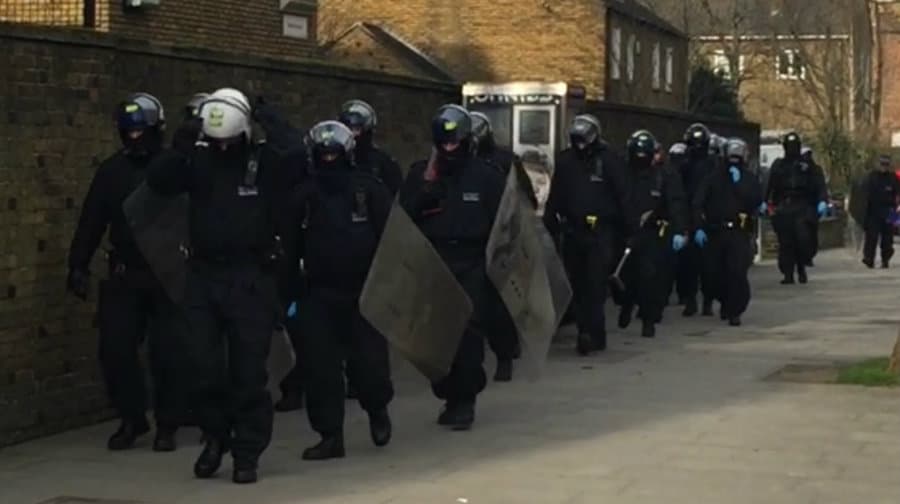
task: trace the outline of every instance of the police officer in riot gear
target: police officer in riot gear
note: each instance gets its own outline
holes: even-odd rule
[[[779,268],[784,277],[781,284],[793,284],[795,271],[800,283],[807,283],[806,267],[814,253],[814,239],[812,235],[816,228],[815,220],[824,217],[827,211],[827,190],[822,173],[801,157],[802,142],[799,134],[792,132],[784,136],[783,145],[785,154],[783,158],[776,159],[773,163],[764,199],[775,207],[772,219],[773,227],[778,237],[778,260]]]
[[[340,121],[354,132],[356,145],[354,153],[354,162],[357,167],[374,175],[383,181],[392,195],[395,195],[403,181],[403,173],[398,163],[387,153],[374,143],[374,136],[377,125],[377,116],[373,107],[362,100],[352,100],[343,104],[339,117]]]
[[[435,248],[472,301],[475,310],[462,338],[449,374],[445,379],[432,384],[435,395],[447,402],[438,419],[439,424],[458,430],[468,430],[474,421],[476,396],[485,388],[486,379],[483,367],[485,330],[490,320],[489,288],[486,267],[486,247],[499,206],[504,186],[502,176],[475,157],[472,133],[472,120],[468,111],[459,105],[445,105],[438,110],[432,121],[433,154],[429,160],[416,162],[411,166],[400,193],[399,202]]]
[[[814,177],[818,178],[820,184],[824,187],[827,195],[827,184],[824,171],[814,159],[814,155],[812,149],[808,147],[804,147],[801,151],[801,160],[809,165],[810,169],[814,172]],[[811,252],[807,260],[806,267],[814,267],[814,259],[818,252],[819,248],[819,218],[812,221],[811,239],[812,237]],[[830,199],[830,196],[827,196],[826,201]]]
[[[385,446],[391,438],[391,424],[386,407],[394,395],[389,366],[389,353],[386,341],[360,314],[359,298],[390,211],[392,196],[382,181],[367,171],[355,170],[353,165],[354,133],[338,121],[325,121],[314,126],[308,134],[311,151],[311,179],[299,188],[289,213],[290,225],[285,227],[286,264],[296,270],[302,255],[307,285],[305,296],[298,301],[300,330],[298,354],[305,374],[306,404],[311,427],[323,437],[318,444],[303,451],[304,460],[322,460],[344,456],[343,429],[345,392],[343,366],[345,359],[357,386],[361,406],[369,414],[371,439],[378,446]],[[299,231],[303,234],[302,244],[293,238]],[[284,298],[296,299],[296,295],[285,293]]]
[[[694,220],[698,225],[694,235],[694,242],[706,251],[704,265],[707,269],[711,292],[721,303],[721,317],[732,326],[741,326],[741,317],[749,304],[751,294],[748,273],[753,259],[752,244],[754,224],[753,217],[762,201],[761,187],[757,179],[747,169],[749,157],[749,148],[744,140],[733,138],[727,141],[725,149],[726,165],[718,168],[703,180],[697,190],[692,205]]]
[[[536,198],[528,177],[518,156],[496,144],[489,118],[481,112],[471,112],[473,139],[475,143],[476,156],[501,174],[505,180],[511,170],[515,165],[523,191],[536,206]],[[519,354],[517,329],[505,305],[496,293],[492,286],[488,286],[496,312],[491,318],[487,336],[488,342],[497,359],[497,367],[494,377],[495,381],[504,382],[512,380],[513,360]]]
[[[198,118],[202,123],[202,139],[187,156],[180,153],[156,160],[148,176],[148,185],[157,192],[170,195],[186,193],[190,196],[190,254],[185,303],[193,334],[184,342],[194,375],[191,381],[193,403],[206,438],[205,448],[193,467],[197,478],[210,478],[218,471],[225,453],[231,451],[234,461],[233,481],[239,484],[256,482],[258,461],[271,439],[273,417],[271,397],[267,389],[267,359],[272,338],[281,309],[273,271],[279,249],[276,231],[278,211],[283,207],[277,198],[281,193],[284,154],[253,140],[251,133],[251,114],[261,119],[267,134],[274,133],[266,118],[276,115],[266,104],[254,114],[248,99],[239,91],[226,88],[214,92],[200,107]]]
[[[874,268],[876,252],[880,241],[882,267],[887,269],[894,252],[893,240],[894,232],[894,225],[891,221],[892,214],[896,215],[897,208],[900,203],[900,182],[892,169],[892,158],[888,155],[881,155],[878,168],[870,173],[866,181],[867,206],[864,224],[865,238],[863,251],[864,255],[862,262],[869,268]]]
[[[618,326],[624,329],[631,323],[635,304],[640,307],[638,316],[642,321],[642,337],[655,337],[655,325],[661,318],[671,283],[672,252],[678,252],[683,249],[687,241],[688,204],[678,174],[654,163],[657,143],[650,131],[642,130],[633,134],[627,143],[628,167],[631,177],[631,203],[640,217],[640,229],[632,240],[633,254],[629,259],[623,274],[626,291],[623,297]]]
[[[571,146],[559,154],[544,217],[544,223],[552,236],[558,236],[564,222],[571,228],[571,239],[566,241],[567,268],[572,279],[578,331],[577,351],[583,356],[594,350],[605,350],[607,344],[604,310],[607,294],[608,276],[612,269],[616,233],[622,230],[629,238],[637,228],[637,220],[629,200],[629,191],[623,163],[602,140],[599,119],[590,115],[580,115],[574,118],[569,130]]]
[[[677,290],[680,302],[684,307],[683,316],[690,317],[695,316],[698,310],[697,299],[698,292],[702,285],[703,295],[703,315],[708,316],[713,315],[712,306],[712,300],[706,287],[706,280],[703,276],[703,255],[701,250],[691,241],[678,256],[677,267]],[[717,164],[716,158],[710,155],[712,134],[706,126],[696,122],[686,130],[684,136],[684,142],[687,146],[687,160],[681,167],[683,185],[689,201],[692,201],[702,180],[710,173],[714,171]],[[691,227],[695,229],[698,223],[691,222]]]
[[[151,369],[154,383],[157,434],[153,446],[154,451],[171,451],[175,449],[175,431],[183,420],[185,405],[179,390],[179,357],[176,307],[168,298],[139,249],[123,211],[123,203],[146,177],[148,164],[163,151],[164,109],[154,96],[137,92],[118,105],[115,115],[123,148],[101,164],[91,183],[71,245],[69,256],[68,290],[86,300],[89,282],[89,265],[107,229],[113,249],[109,255],[109,277],[100,283],[99,304],[99,358],[108,393],[121,421],[120,427],[107,443],[110,450],[130,449],[138,437],[150,430],[146,417],[147,402],[144,375],[139,357],[139,348],[145,338],[149,339]]]

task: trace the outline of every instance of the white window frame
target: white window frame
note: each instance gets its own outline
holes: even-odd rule
[[[628,82],[634,82],[635,74],[635,67],[636,53],[639,47],[637,39],[634,34],[630,34],[628,40],[626,51],[626,73]]]
[[[806,68],[802,61],[802,58],[799,58],[800,52],[798,49],[792,49],[779,49],[776,57],[775,64],[776,78],[779,80],[804,80],[806,77]],[[787,69],[787,73],[781,72],[781,64],[784,57],[788,57]],[[799,63],[795,60],[800,59]]]
[[[709,60],[710,66],[714,73],[720,75],[725,79],[730,81],[734,79],[731,70],[731,61],[724,49],[716,49],[709,56]],[[737,71],[739,76],[743,74],[745,67],[745,55],[738,55],[738,67]]]
[[[673,91],[674,75],[674,49],[671,47],[666,47],[666,51],[665,72],[665,91],[670,93]]]
[[[662,77],[661,74],[661,47],[658,42],[654,43],[652,55],[652,90],[660,90]]]
[[[611,40],[610,74],[611,80],[621,80],[621,54],[622,32],[620,27],[614,27],[612,31]]]

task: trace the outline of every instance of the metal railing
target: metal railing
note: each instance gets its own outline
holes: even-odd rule
[[[0,0],[0,22],[6,22],[52,26],[59,26],[97,28],[97,0]]]

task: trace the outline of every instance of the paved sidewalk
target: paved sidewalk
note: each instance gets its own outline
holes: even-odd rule
[[[772,264],[753,268],[755,298],[742,328],[731,329],[714,319],[683,320],[673,308],[655,340],[641,340],[638,327],[612,334],[612,350],[606,355],[582,360],[568,347],[555,348],[544,380],[491,385],[480,400],[475,428],[469,433],[444,432],[434,422],[440,404],[407,366],[400,366],[399,398],[392,404],[396,435],[391,446],[380,450],[370,445],[365,417],[354,403],[349,406],[346,460],[318,463],[300,461],[300,450],[315,441],[303,413],[278,414],[275,441],[263,460],[260,483],[249,488],[230,484],[230,460],[216,481],[197,481],[190,473],[199,445],[196,430],[181,432],[182,449],[172,455],[151,453],[148,439],[129,453],[108,453],[103,446],[114,425],[107,424],[0,450],[0,504],[35,504],[61,496],[166,504],[286,504],[290,503],[393,504],[597,504],[746,504],[897,504],[900,500],[900,391],[837,386],[785,384],[762,380],[784,364],[853,359],[887,355],[895,339],[899,320],[900,273],[866,270],[842,251],[821,255],[808,286],[781,287]]]

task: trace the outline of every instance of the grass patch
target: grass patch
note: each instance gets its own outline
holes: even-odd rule
[[[877,358],[868,360],[842,368],[839,372],[836,383],[841,384],[854,385],[858,385],[870,387],[892,387],[900,385],[900,375],[888,372],[889,358]]]

